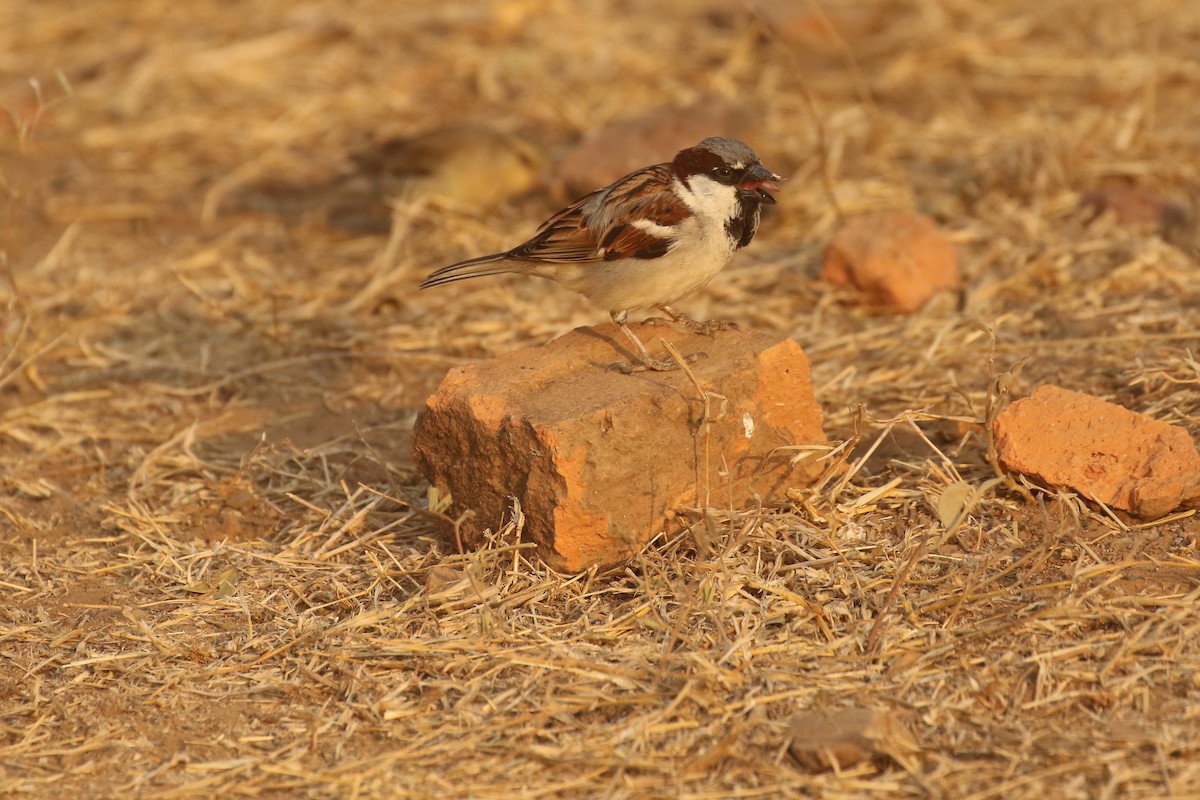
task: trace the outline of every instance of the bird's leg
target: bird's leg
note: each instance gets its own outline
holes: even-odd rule
[[[634,346],[640,363],[627,366],[622,369],[630,374],[647,370],[662,371],[668,371],[677,369],[681,366],[673,359],[659,360],[653,358],[644,344],[627,324],[627,312],[613,312],[611,316],[613,321],[621,330]]]
[[[690,331],[704,335],[711,336],[719,331],[732,330],[738,330],[739,326],[735,322],[715,320],[700,322],[676,311],[669,306],[663,305],[658,308],[667,315],[673,323],[682,326]]]

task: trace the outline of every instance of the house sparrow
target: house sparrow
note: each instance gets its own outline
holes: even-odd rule
[[[771,193],[782,178],[763,167],[754,152],[744,142],[728,137],[712,137],[679,152],[671,162],[646,167],[582,198],[548,219],[531,239],[506,252],[483,256],[440,268],[424,279],[421,289],[479,276],[513,272],[550,278],[578,292],[607,311],[635,347],[643,369],[665,370],[677,367],[673,361],[656,361],[626,323],[629,310],[658,307],[674,321],[704,333],[723,326],[719,323],[699,323],[677,313],[668,305],[704,285],[727,264],[736,250],[750,243],[759,225],[761,204],[777,202]]]

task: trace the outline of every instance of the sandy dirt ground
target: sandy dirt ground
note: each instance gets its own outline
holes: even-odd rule
[[[1195,222],[1200,192],[1200,4],[1165,0],[868,0],[762,3],[543,0],[189,3],[156,0],[0,4],[0,573],[0,796],[33,798],[730,797],[1148,798],[1200,796],[1200,518],[1187,509],[1156,521],[1113,514],[1072,494],[1000,483],[987,457],[986,424],[1001,406],[1051,381],[1200,433],[1200,270]],[[792,337],[806,349],[826,424],[854,472],[761,508],[681,509],[686,529],[665,532],[619,569],[564,576],[542,566],[508,524],[480,552],[458,553],[410,453],[413,419],[448,368],[545,341],[606,316],[551,283],[512,277],[419,295],[415,287],[433,267],[516,244],[562,202],[554,170],[580,141],[618,120],[689,106],[722,110],[787,183],[753,244],[682,310]],[[933,216],[958,249],[966,288],[911,315],[872,314],[818,278],[824,245],[846,215],[899,207]],[[855,707],[886,714],[911,735],[882,738],[876,757],[822,772],[790,754],[795,715]],[[493,148],[437,174],[440,153],[385,143],[465,122],[499,132]],[[1138,189],[1142,221],[1089,205],[1089,192]],[[441,200],[404,175],[432,170]]]

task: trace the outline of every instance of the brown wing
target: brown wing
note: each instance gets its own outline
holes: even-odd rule
[[[599,190],[565,208],[543,223],[534,237],[508,252],[509,257],[520,260],[550,262],[575,262],[597,260],[598,241],[586,226],[582,206],[604,190]]]
[[[652,258],[664,255],[674,243],[674,237],[665,238],[631,224],[631,220],[645,220],[663,226],[672,226],[691,213],[670,189],[673,178],[669,164],[660,164],[628,175],[610,186],[585,196],[546,221],[532,239],[508,252],[507,257],[529,261],[554,262],[581,262],[635,258]]]

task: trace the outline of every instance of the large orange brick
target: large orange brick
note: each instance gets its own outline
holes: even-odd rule
[[[705,402],[683,370],[624,374],[612,365],[633,362],[629,346],[615,325],[578,329],[546,345],[513,352],[490,361],[453,369],[428,401],[414,432],[414,458],[429,481],[452,497],[454,514],[475,511],[462,530],[468,544],[478,545],[486,529],[499,530],[517,498],[525,517],[524,532],[548,562],[566,571],[619,562],[672,523],[673,511],[681,507],[743,507],[755,497],[782,497],[787,488],[809,484],[818,471],[812,460],[796,461],[787,446],[825,442],[822,412],[815,399],[804,352],[795,342],[755,332],[723,331],[709,337],[662,325],[633,326],[654,353],[661,354],[660,336],[672,342],[684,355],[699,354],[690,368],[709,395],[710,422],[704,419]]]

